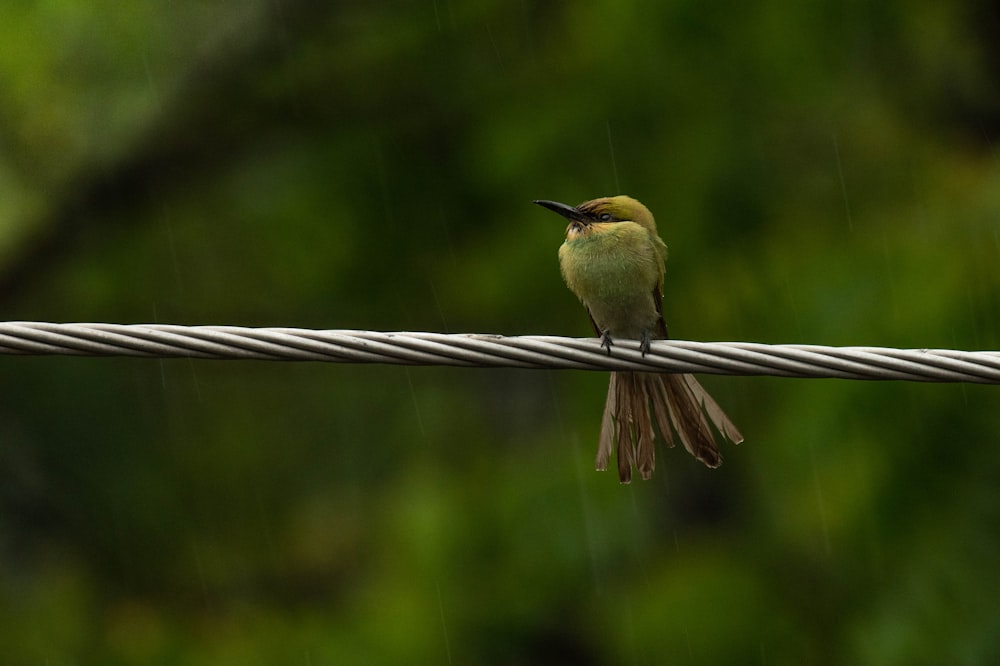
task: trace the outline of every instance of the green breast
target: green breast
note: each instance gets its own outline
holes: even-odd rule
[[[647,331],[653,331],[658,316],[657,307],[653,299],[653,291],[662,278],[662,265],[659,253],[645,229],[631,222],[623,222],[608,226],[606,230],[599,231],[569,239],[560,248],[559,255],[562,272],[568,286],[587,307],[598,326],[618,336],[637,338]]]

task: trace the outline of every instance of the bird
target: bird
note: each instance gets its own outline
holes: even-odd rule
[[[654,217],[646,206],[628,195],[595,198],[573,206],[545,199],[532,202],[569,220],[558,256],[562,275],[568,287],[584,305],[603,349],[610,355],[617,339],[637,340],[643,356],[650,351],[652,340],[668,339],[668,329],[662,313],[662,295],[667,247],[658,233]],[[603,416],[595,465],[598,471],[606,470],[613,451],[617,451],[617,464],[620,483],[631,483],[633,467],[645,481],[651,477],[655,466],[654,421],[667,446],[674,447],[675,435],[688,452],[711,469],[719,466],[723,460],[709,421],[726,440],[738,445],[744,436],[692,374],[612,371]]]

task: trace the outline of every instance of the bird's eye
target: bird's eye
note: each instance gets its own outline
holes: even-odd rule
[[[599,217],[599,220],[603,222],[607,222],[612,220],[612,216],[610,213],[604,212],[606,213],[602,213]]]

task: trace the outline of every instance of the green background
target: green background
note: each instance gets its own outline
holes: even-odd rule
[[[564,224],[530,200],[578,201],[621,192],[650,206],[670,248],[664,306],[675,338],[970,349],[1000,349],[1000,53],[995,3],[914,1],[641,1],[135,2],[48,0],[0,8],[0,320],[142,322],[589,336],[587,316],[560,279],[556,257]],[[475,664],[981,664],[1000,660],[1000,393],[983,386],[716,377],[702,379],[747,437],[718,470],[707,470],[681,450],[662,450],[653,480],[628,486],[591,469],[607,379],[604,373],[278,363],[0,357],[0,646],[10,664],[242,664],[438,663]]]

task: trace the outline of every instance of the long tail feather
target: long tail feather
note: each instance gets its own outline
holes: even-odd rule
[[[655,436],[650,414],[650,400],[649,389],[651,385],[643,374],[632,373],[634,403],[635,428],[634,439],[636,446],[634,457],[634,462],[643,480],[648,480],[651,476],[655,466]]]
[[[634,431],[635,399],[634,394],[635,390],[632,373],[615,373],[619,375],[616,385],[616,401],[618,410],[615,416],[617,432],[617,454],[618,470],[621,483],[631,483],[631,472],[635,459]]]
[[[620,482],[630,483],[633,468],[637,468],[643,480],[650,478],[655,467],[655,434],[653,419],[667,446],[673,447],[675,435],[692,455],[709,467],[718,467],[721,463],[721,457],[710,422],[725,439],[737,444],[743,441],[743,436],[718,405],[692,375],[656,374],[612,371],[595,464],[598,470],[605,470],[613,452],[617,452],[617,464]]]
[[[698,402],[702,405],[709,418],[721,434],[735,445],[744,442],[744,437],[712,397],[702,386],[692,374],[681,375]]]
[[[616,442],[618,438],[616,421],[618,408],[617,401],[617,391],[618,373],[612,372],[610,376],[610,382],[602,422],[598,450],[595,462],[595,466],[598,471],[605,471]]]
[[[714,437],[710,429],[700,402],[682,375],[663,375],[662,380],[667,396],[667,404],[674,428],[688,452],[709,467],[714,468],[721,464],[721,457]]]

